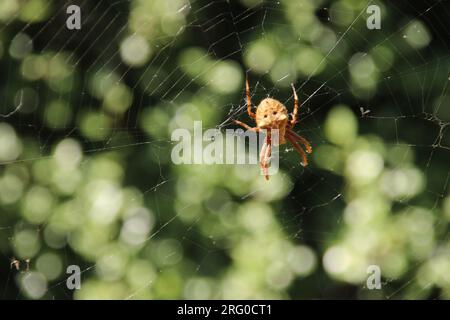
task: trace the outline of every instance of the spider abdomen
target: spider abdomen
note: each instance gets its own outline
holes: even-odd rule
[[[266,98],[260,102],[256,110],[256,122],[257,126],[263,129],[279,129],[279,144],[285,144],[285,132],[288,120],[288,114],[287,109],[282,103],[275,99],[271,98]]]

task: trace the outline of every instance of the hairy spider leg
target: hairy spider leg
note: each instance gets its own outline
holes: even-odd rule
[[[293,88],[294,102],[294,107],[292,115],[292,119],[290,122],[290,127],[293,127],[297,122],[298,104],[298,97],[295,88],[293,84],[291,84],[292,90]]]
[[[293,138],[289,135],[288,134],[287,138],[291,143],[300,155],[302,159],[301,164],[302,166],[306,167],[308,164],[306,153],[303,150]]]
[[[309,142],[304,138],[299,135],[293,131],[291,129],[287,128],[286,132],[288,136],[289,136],[298,141],[305,147],[307,153],[312,153],[312,148]]]
[[[270,135],[266,135],[266,137],[263,145],[260,152],[260,164],[261,170],[262,170],[266,180],[269,180],[268,167],[269,169],[269,163],[271,155],[271,139]]]
[[[266,142],[264,142],[261,149],[260,154],[260,167],[267,180],[267,177],[265,169],[265,162],[266,150],[268,146]]]
[[[246,89],[245,87],[247,102],[247,109],[248,113],[251,118],[256,119],[256,114],[251,110],[252,106],[251,100],[250,89],[248,80],[248,76],[246,73]]]
[[[261,129],[258,127],[251,127],[248,125],[238,120],[234,120],[233,118],[233,121],[234,123],[243,127],[248,130],[250,130],[256,132],[260,132]]]

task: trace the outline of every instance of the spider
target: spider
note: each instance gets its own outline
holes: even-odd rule
[[[296,151],[300,154],[302,167],[308,165],[306,153],[311,153],[312,149],[310,144],[306,139],[295,133],[292,129],[297,122],[298,104],[298,98],[293,83],[291,86],[293,90],[294,100],[294,107],[292,115],[292,119],[289,120],[287,109],[280,101],[272,98],[264,98],[256,108],[256,114],[252,110],[252,105],[248,77],[246,77],[246,87],[245,87],[247,102],[247,111],[249,116],[254,119],[256,123],[256,127],[252,127],[238,120],[233,120],[234,123],[254,132],[259,132],[262,130],[267,130],[265,140],[260,152],[260,166],[266,180],[269,180],[269,176],[268,171],[271,154],[272,144],[271,133],[270,129],[279,129],[279,144],[285,144],[287,139],[293,145]],[[304,146],[306,152],[300,147],[299,143]]]

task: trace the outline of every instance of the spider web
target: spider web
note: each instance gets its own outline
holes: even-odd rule
[[[2,212],[0,223],[3,298],[115,298],[120,299],[163,298],[447,298],[450,286],[443,273],[450,260],[444,199],[448,196],[448,101],[448,1],[426,1],[420,5],[367,1],[125,1],[81,1],[62,3],[41,1],[38,23],[23,22],[24,11],[13,11],[10,18],[3,18],[0,34],[5,34],[1,64],[5,75],[1,83],[1,129],[9,157],[1,160]],[[247,116],[243,88],[244,73],[248,72],[253,104],[268,96],[281,100],[291,112],[294,99],[289,85],[294,82],[300,101],[300,121],[295,130],[312,142],[311,166],[303,168],[292,147],[280,148],[280,172],[266,183],[255,166],[190,165],[174,166],[170,159],[172,130],[202,120],[204,128],[233,129],[232,118],[253,125]],[[387,194],[396,188],[397,175],[406,175],[408,184],[420,184],[415,191],[386,200],[371,189],[359,196],[349,162],[370,172],[381,154],[384,164],[377,178]],[[389,221],[412,232],[380,231],[373,219],[362,225],[351,223],[360,217],[358,203],[366,198],[388,204]],[[326,133],[340,115],[347,119],[356,119],[359,131],[353,143],[335,139]],[[66,9],[71,3],[81,6],[82,27],[79,31],[65,29]],[[81,266],[82,290],[67,290],[65,268],[73,264]],[[366,289],[367,265],[381,265],[383,290]],[[381,30],[366,29],[367,8],[371,3],[382,6]],[[144,53],[140,67],[124,63],[127,39]],[[307,65],[289,56],[303,47],[319,58]],[[20,272],[9,266],[14,256],[23,263],[30,257],[30,270]],[[423,248],[407,236],[418,236],[424,243],[431,242],[424,254],[413,255],[414,248]],[[432,241],[415,229],[404,216],[433,233]],[[59,71],[54,74],[38,68],[40,60]],[[405,252],[395,263],[385,263],[401,250]],[[372,72],[375,64],[376,74],[371,80],[357,75]],[[314,19],[317,30],[308,29],[307,18]],[[339,105],[349,106],[340,113],[331,112]],[[353,242],[372,243],[362,250]],[[58,112],[62,121],[52,121],[51,114]]]

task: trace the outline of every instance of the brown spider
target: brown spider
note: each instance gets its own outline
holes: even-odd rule
[[[292,83],[291,86],[293,90],[294,100],[294,109],[292,114],[292,118],[289,122],[287,109],[282,103],[275,99],[271,98],[264,98],[256,108],[256,115],[252,110],[251,98],[250,93],[248,78],[246,78],[247,111],[250,117],[256,121],[256,127],[251,127],[241,121],[233,120],[233,122],[251,131],[258,132],[265,129],[267,132],[265,140],[260,152],[260,166],[265,176],[266,180],[269,180],[269,176],[268,171],[271,154],[272,144],[271,133],[270,129],[279,129],[279,144],[285,144],[287,139],[294,147],[301,157],[301,166],[308,166],[307,156],[298,143],[299,142],[304,146],[307,153],[311,153],[312,149],[310,143],[304,138],[300,136],[292,130],[293,126],[297,123],[298,103],[298,97]]]

